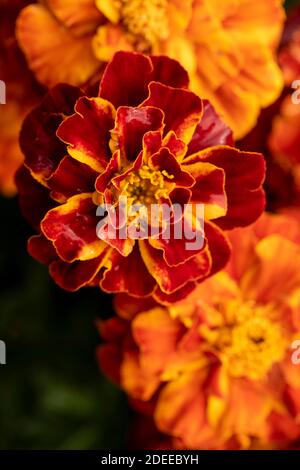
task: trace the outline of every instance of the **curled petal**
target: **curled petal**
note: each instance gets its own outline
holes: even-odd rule
[[[211,222],[205,222],[205,234],[212,260],[212,264],[211,268],[210,275],[212,275],[223,269],[227,264],[230,258],[231,252],[231,246],[229,241],[222,231],[218,226]]]
[[[71,28],[77,34],[94,30],[96,24],[103,19],[103,18],[99,10],[97,9],[93,0],[77,0],[76,3],[72,0],[47,0],[48,7],[55,15],[59,20],[65,24],[67,28]]]
[[[196,129],[188,148],[187,155],[191,155],[203,149],[217,145],[226,145],[233,146],[234,143],[232,131],[218,115],[208,100],[203,100],[203,114],[201,120]]]
[[[67,155],[63,159],[56,170],[46,182],[51,190],[51,194],[54,199],[64,202],[67,199],[74,195],[93,191],[96,177],[97,177],[97,173],[88,166],[79,162]]]
[[[63,261],[59,260],[54,261],[51,263],[49,268],[50,274],[58,286],[67,291],[74,292],[87,285],[92,282],[95,277],[101,268],[103,264],[103,260],[104,252],[103,255],[97,258],[85,261],[76,261],[72,263],[67,263]]]
[[[187,164],[199,161],[207,162],[225,170],[225,189],[227,197],[228,210],[226,216],[217,219],[218,225],[223,229],[231,229],[235,227],[248,225],[255,221],[264,210],[265,206],[265,195],[262,186],[265,176],[265,161],[263,156],[257,153],[243,152],[233,148],[225,146],[218,146],[204,150],[198,154],[189,157],[185,161]]]
[[[100,85],[99,96],[109,101],[117,108],[120,106],[137,106],[147,97],[147,87],[149,82],[149,78],[152,71],[151,59],[140,54],[133,53],[119,52],[115,54],[112,60],[108,65],[105,71]],[[122,74],[120,74],[120,70],[122,70]]]
[[[92,33],[77,37],[67,28],[56,19],[47,8],[42,5],[29,5],[21,11],[17,21],[17,26],[16,35],[21,48],[25,55],[31,69],[35,74],[38,80],[48,87],[53,86],[60,82],[64,82],[76,85],[80,85],[84,83],[92,76],[96,73],[99,68],[99,62],[94,56],[91,45],[92,37]]]
[[[224,170],[209,163],[200,162],[181,166],[185,169],[195,178],[196,182],[192,189],[192,195],[191,202],[199,204],[204,204],[205,220],[211,220],[226,215],[227,211],[227,196],[225,190],[225,174]]]
[[[30,170],[35,179],[45,185],[47,180],[55,170],[59,163],[66,153],[65,145],[56,137],[56,131],[65,116],[71,115],[74,111],[74,105],[82,93],[79,89],[68,85],[58,85],[48,92],[42,101],[41,105],[36,108],[25,118],[20,135],[20,145],[25,157],[25,164]]]
[[[162,83],[162,84],[176,88],[187,88],[189,84],[189,77],[187,71],[180,65],[178,61],[172,59],[166,56],[151,56],[151,60],[153,69],[149,82],[152,81]]]
[[[151,81],[155,81],[163,83],[168,86],[179,87],[186,87],[188,84],[188,77],[186,72],[177,61],[164,57],[147,57],[140,54],[125,52],[117,52],[107,67],[102,79],[100,87],[99,96],[112,102],[115,107],[124,106],[137,106],[147,98],[148,92],[148,85]],[[122,74],[118,73],[122,69]]]
[[[147,270],[140,253],[138,243],[136,243],[133,250],[129,256],[124,257],[115,250],[112,254],[108,262],[109,266],[100,284],[103,290],[110,293],[116,293],[123,292],[138,297],[143,297],[152,294],[155,287],[155,282]]]
[[[57,259],[57,254],[54,248],[52,243],[42,234],[36,235],[31,237],[28,241],[27,248],[30,255],[35,259],[41,263],[48,265],[53,261]]]
[[[77,260],[86,261],[97,257],[104,251],[106,244],[97,238],[96,231],[97,222],[96,211],[96,207],[93,202],[91,194],[88,193],[74,196],[68,200],[65,204],[58,206],[47,213],[41,224],[42,231],[47,238],[52,241],[59,255],[64,261],[71,262]]]
[[[121,157],[131,161],[136,159],[142,149],[143,138],[146,133],[153,132],[163,129],[163,114],[160,109],[152,107],[137,108],[123,107],[118,108],[115,123],[115,127],[112,131],[113,146],[121,151]]]
[[[185,286],[179,289],[175,292],[172,294],[167,294],[165,293],[157,286],[153,294],[153,298],[160,304],[167,306],[173,305],[173,304],[181,301],[182,300],[186,299],[188,295],[192,293],[196,287],[196,283],[194,282],[190,282],[186,284],[185,285]]]
[[[162,148],[159,152],[152,156],[151,161],[151,167],[164,172],[166,181],[175,183],[177,187],[190,187],[194,185],[195,181],[192,175],[188,171],[184,171],[184,167],[182,167],[176,159],[170,152],[170,150],[166,148]]]
[[[100,193],[104,193],[107,187],[112,179],[115,175],[116,174],[121,171],[122,165],[120,153],[120,151],[116,151],[113,155],[108,164],[107,165],[106,169],[100,174],[96,180],[95,186],[96,190]]]
[[[173,224],[167,238],[160,237],[158,238],[150,238],[149,243],[152,247],[163,251],[163,256],[166,263],[170,266],[174,267],[186,262],[205,249],[205,244],[204,233],[202,232],[198,222],[191,214],[185,214],[180,220]]]
[[[45,187],[39,184],[36,180],[32,178],[28,169],[23,166],[17,171],[16,178],[16,183],[18,190],[20,208],[24,217],[36,231],[40,231],[40,223],[46,213],[54,207],[55,203],[50,197],[49,192]]]
[[[68,151],[71,156],[77,160],[88,165],[95,171],[100,172],[104,170],[110,158],[109,140],[110,138],[110,131],[114,125],[115,111],[111,103],[100,98],[92,98],[82,97],[77,102],[75,108],[76,113],[63,121],[57,131],[58,137],[64,142],[69,144]]]
[[[162,291],[167,294],[172,294],[189,282],[199,280],[209,274],[211,267],[211,260],[208,252],[204,251],[178,266],[168,266],[163,257],[162,251],[154,248],[150,245],[148,241],[144,240],[139,242],[141,251],[142,257],[147,268],[156,281]]]
[[[164,116],[165,128],[165,133],[173,130],[178,138],[187,143],[190,141],[201,118],[203,109],[201,99],[193,93],[183,89],[178,89],[169,87],[160,83],[152,82],[149,86],[149,97],[143,102],[143,106],[151,106],[158,107],[163,110],[165,117]]]

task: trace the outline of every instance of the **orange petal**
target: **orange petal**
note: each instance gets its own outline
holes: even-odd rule
[[[103,16],[96,7],[94,0],[76,0],[76,2],[73,0],[47,0],[47,6],[54,14],[59,21],[63,23],[68,28],[72,28],[72,31],[77,34],[81,33],[94,31],[99,22],[104,20]]]
[[[36,76],[38,80],[47,86],[50,87],[60,82],[66,82],[70,84],[79,85],[84,83],[96,72],[100,65],[98,61],[94,56],[91,45],[92,35],[87,35],[80,37],[76,37],[71,30],[67,29],[42,5],[30,5],[23,9],[18,17],[16,33],[19,44],[27,59],[29,66]]]
[[[127,40],[122,30],[118,25],[107,24],[99,27],[96,34],[93,39],[93,43],[92,43],[95,56],[101,61],[107,62],[111,60],[114,54],[118,51],[129,51],[134,50],[132,46]]]

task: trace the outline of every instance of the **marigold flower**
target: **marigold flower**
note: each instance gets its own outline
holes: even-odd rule
[[[285,16],[281,0],[267,0],[258,4],[253,0],[228,0],[222,3],[210,0],[182,1],[174,0],[79,0],[73,2],[62,0],[50,0],[26,7],[20,14],[17,25],[17,34],[20,45],[38,79],[48,86],[52,86],[61,80],[79,86],[99,71],[99,66],[112,58],[115,52],[122,50],[143,52],[158,55],[163,54],[180,61],[190,74],[192,90],[209,100],[238,137],[244,135],[255,125],[260,109],[272,103],[279,95],[283,84],[280,70],[275,61],[274,54],[280,37]]]
[[[17,45],[14,32],[16,18],[21,9],[27,4],[26,0],[10,1],[6,0],[1,2],[0,8],[1,12],[0,19],[0,78],[1,82],[0,125],[0,193],[5,196],[11,196],[15,194],[16,190],[14,179],[14,175],[23,160],[22,152],[19,147],[19,133],[23,119],[30,110],[40,93],[40,87],[36,85],[30,72],[27,67],[23,56]]]
[[[285,88],[279,100],[266,110],[261,113],[256,126],[249,135],[238,144],[241,149],[263,152],[267,160],[266,186],[268,206],[271,211],[292,205],[300,206],[300,159],[299,155],[300,133],[300,90],[295,88],[296,82],[300,77],[300,8],[296,8],[289,13],[278,55],[278,60],[282,70],[285,84]]]
[[[99,324],[102,337],[107,343],[99,348],[99,359],[104,371],[122,385],[139,411],[152,412],[159,431],[171,436],[175,447],[192,449],[283,448],[291,445],[300,437],[300,367],[295,361],[300,355],[296,350],[294,342],[300,339],[300,276],[299,272],[300,252],[300,233],[298,221],[292,217],[264,215],[252,226],[244,230],[236,229],[229,235],[233,246],[233,255],[227,269],[201,284],[188,298],[167,308],[135,301],[123,295],[117,297],[116,306],[120,316]]]
[[[119,52],[108,66],[101,82],[98,98],[85,96],[81,90],[65,85],[55,87],[26,119],[21,132],[21,146],[25,156],[25,164],[17,177],[21,204],[25,214],[42,234],[29,240],[29,251],[37,259],[50,265],[50,273],[58,284],[68,290],[74,291],[85,285],[98,284],[107,292],[126,292],[139,297],[152,295],[163,301],[172,301],[186,295],[196,284],[224,267],[230,255],[230,247],[222,231],[252,223],[264,209],[264,193],[261,187],[265,170],[264,160],[261,154],[241,152],[232,147],[232,132],[219,118],[209,103],[186,89],[188,77],[185,71],[176,61],[163,57],[148,57],[141,54]],[[128,236],[112,239],[105,230],[99,240],[95,229],[100,220],[96,215],[97,206],[103,202],[116,204],[120,196],[128,197],[128,208],[142,201],[146,208],[151,203],[195,207],[202,203],[205,207],[205,244],[189,250],[185,233],[177,240],[172,233],[166,241],[160,234],[137,239]],[[185,214],[182,218],[170,222],[173,226],[185,223],[198,227],[198,218],[188,220]]]
[[[292,83],[300,78],[300,9],[297,7],[290,17],[285,31],[284,40],[279,56],[279,61],[283,71],[285,82],[288,92],[283,95],[277,114],[273,118],[271,131],[268,140],[269,149],[276,163],[281,167],[283,172],[290,178],[289,193],[293,195],[291,203],[300,206],[300,158],[299,154],[300,136],[300,94],[299,89],[291,89]]]

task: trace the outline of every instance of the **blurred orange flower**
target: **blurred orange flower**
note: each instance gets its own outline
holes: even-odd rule
[[[255,125],[260,109],[272,103],[280,94],[283,83],[280,70],[276,63],[274,55],[282,30],[285,15],[281,0],[266,0],[258,4],[255,0],[228,0],[224,3],[217,0],[124,0],[51,0],[26,7],[20,14],[17,25],[18,40],[31,68],[42,83],[51,86],[61,81],[79,86],[99,71],[101,64],[110,60],[116,51],[123,50],[165,55],[180,61],[190,74],[192,90],[210,101],[234,132],[236,137],[242,137]]]
[[[15,194],[16,190],[14,179],[14,175],[17,169],[23,161],[23,156],[19,147],[18,139],[22,121],[33,105],[41,93],[40,87],[35,83],[32,75],[27,66],[23,56],[17,44],[14,32],[15,24],[15,20],[19,12],[26,4],[26,0],[17,0],[13,1],[3,0],[0,3],[1,16],[0,14],[0,79],[5,83],[6,93],[6,104],[0,104],[1,109],[0,118],[0,194],[7,196],[11,196]]]
[[[272,154],[279,164],[286,172],[290,172],[293,177],[295,186],[300,194],[300,155],[299,151],[300,141],[300,108],[299,95],[299,90],[292,88],[293,82],[300,79],[300,8],[296,8],[289,19],[283,39],[283,45],[280,51],[279,58],[279,62],[282,68],[285,84],[288,91],[283,98],[279,108],[278,113],[273,120],[271,133],[269,137],[269,147]],[[297,101],[293,100],[293,94],[295,94]]]
[[[289,13],[282,39],[278,56],[278,60],[281,67],[284,79],[285,87],[281,96],[272,106],[262,112],[255,128],[238,144],[241,149],[263,152],[267,159],[267,169],[266,186],[268,207],[271,211],[284,207],[300,205],[300,155],[299,151],[300,141],[300,103],[298,103],[300,95],[296,81],[300,79],[300,6]]]
[[[144,409],[153,413],[158,430],[172,436],[174,447],[192,449],[286,448],[300,437],[300,366],[293,363],[293,342],[300,338],[300,245],[300,233],[298,221],[291,217],[264,215],[252,226],[242,231],[238,228],[232,232],[233,255],[228,268],[201,285],[186,299],[167,309],[141,302],[137,304],[125,296],[117,296],[116,304],[120,317],[100,323],[101,336],[108,342],[99,349],[99,359],[104,370],[115,380],[119,381],[139,410]]]

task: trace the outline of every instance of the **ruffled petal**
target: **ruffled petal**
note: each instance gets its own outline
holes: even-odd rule
[[[103,290],[110,293],[116,293],[123,292],[138,297],[142,297],[150,295],[153,291],[156,283],[147,270],[140,253],[138,243],[135,243],[134,249],[129,256],[125,257],[121,255],[115,250],[108,261],[108,267],[100,284]]]
[[[195,163],[188,164],[183,163],[182,168],[189,172],[194,178],[196,182],[192,189],[191,203],[204,204],[204,211],[205,219],[208,220],[215,219],[222,216],[225,216],[227,212],[227,196],[225,190],[225,173],[223,169],[209,163],[205,163],[200,161],[197,164],[196,160]]]
[[[153,69],[149,82],[151,81],[158,82],[171,87],[178,88],[187,88],[189,85],[189,77],[187,71],[181,66],[179,62],[170,58],[166,56],[151,56],[151,60]]]
[[[195,184],[195,180],[192,175],[181,166],[174,156],[173,156],[168,148],[162,148],[159,152],[152,156],[150,160],[150,164],[153,169],[163,172],[165,180],[176,184],[176,187],[190,187]]]
[[[203,99],[203,115],[199,124],[198,125],[190,143],[188,147],[187,156],[209,147],[219,145],[226,145],[233,146],[233,135],[232,131],[218,115],[209,101]]]
[[[50,274],[58,286],[67,291],[74,292],[87,285],[92,282],[95,277],[103,265],[104,252],[103,255],[97,258],[91,260],[83,261],[76,261],[73,263],[67,263],[61,260],[53,261],[50,266],[49,269]]]
[[[189,282],[183,287],[179,289],[175,292],[172,294],[167,294],[165,293],[157,286],[153,294],[153,298],[160,304],[167,306],[170,306],[185,299],[189,295],[193,292],[196,287],[196,283],[194,282]]]
[[[84,261],[92,259],[101,255],[107,245],[97,237],[96,230],[97,225],[96,208],[92,199],[92,194],[86,194],[76,195],[71,198],[64,204],[53,209],[47,213],[41,224],[42,231],[47,238],[52,241],[59,255],[64,261],[71,262],[78,260]]]
[[[139,53],[117,52],[114,56],[112,60],[108,65],[101,81],[99,95],[103,98],[109,100],[116,108],[120,106],[137,106],[147,98],[148,94],[148,85],[151,81],[155,81],[163,83],[168,86],[179,87],[186,87],[188,84],[188,77],[187,73],[184,69],[177,61],[164,57],[147,57]],[[123,74],[118,73],[121,69]]]
[[[50,198],[49,191],[43,186],[39,184],[36,180],[32,178],[28,169],[24,165],[16,172],[16,184],[18,191],[19,203],[22,214],[28,222],[36,231],[40,231],[40,223],[46,213],[55,206],[54,201]]]
[[[111,157],[111,153],[109,148],[110,132],[114,125],[115,110],[111,103],[100,98],[92,98],[82,97],[77,102],[75,108],[76,113],[64,120],[57,131],[58,137],[63,141],[68,144],[68,151],[71,156],[77,160],[88,165],[95,171],[100,172],[104,170],[108,162]]]
[[[161,110],[157,108],[151,107],[138,108],[124,107],[123,106],[118,108],[115,122],[115,126],[112,132],[113,147],[120,150],[122,158],[131,161],[137,158],[143,146],[143,138],[146,133],[157,131],[163,128],[163,114]]]
[[[186,164],[200,161],[207,162],[225,170],[225,189],[227,198],[228,210],[226,216],[220,218],[215,221],[223,229],[231,229],[235,227],[248,225],[255,221],[261,214],[265,207],[265,195],[262,186],[265,176],[265,161],[262,155],[257,153],[242,152],[236,149],[225,146],[218,146],[204,150],[197,155],[191,156],[186,160]]]
[[[152,106],[160,108],[164,112],[165,132],[166,133],[173,130],[178,138],[182,140],[185,143],[189,143],[201,118],[203,110],[202,102],[200,98],[191,92],[183,89],[173,88],[153,81],[149,86],[149,97],[143,102],[143,106]]]
[[[40,82],[49,87],[53,86],[60,82],[64,82],[75,85],[80,85],[86,82],[90,77],[96,73],[100,65],[93,53],[91,45],[93,34],[88,34],[77,37],[67,28],[56,19],[47,8],[42,5],[29,5],[21,11],[17,21],[16,35],[20,46],[25,55],[30,67]]]
[[[204,227],[205,235],[208,245],[210,254],[212,259],[212,263],[211,267],[210,276],[222,270],[227,264],[230,258],[231,252],[231,247],[230,243],[228,239],[223,232],[218,226],[211,222],[206,222]]]
[[[78,0],[75,2],[72,0],[47,0],[47,6],[55,15],[67,28],[71,28],[77,35],[86,32],[93,31],[98,23],[105,18],[96,7],[94,0]]]
[[[149,78],[153,69],[150,58],[138,53],[117,52],[112,60],[108,65],[105,71],[100,85],[99,96],[109,101],[117,108],[120,106],[138,106],[146,97]]]
[[[192,213],[185,213],[181,219],[170,226],[170,232],[166,238],[161,237],[157,238],[149,238],[149,244],[154,248],[163,251],[163,257],[168,266],[172,267],[180,265],[184,263],[205,249],[205,239],[203,229],[201,232],[201,221],[196,220]]]
[[[52,175],[47,181],[48,186],[51,191],[52,198],[60,202],[64,202],[69,198],[77,194],[91,192],[94,190],[95,181],[97,177],[97,173],[88,166],[79,162],[67,155],[63,158],[55,172]]]
[[[41,105],[33,110],[26,118],[21,129],[20,140],[20,145],[25,157],[25,164],[30,170],[35,179],[47,186],[46,181],[56,169],[59,163],[66,154],[66,146],[57,138],[56,133],[57,128],[63,120],[65,116],[71,115],[74,111],[74,106],[77,100],[82,94],[79,89],[68,85],[58,85],[48,92],[42,101]]]
[[[139,242],[142,257],[146,266],[150,273],[156,281],[162,291],[167,294],[173,293],[189,282],[199,280],[207,276],[211,268],[211,260],[208,252],[204,251],[178,266],[168,266],[163,257],[163,252],[152,247],[146,239]]]
[[[36,235],[31,237],[28,241],[27,248],[30,255],[39,262],[48,266],[50,263],[58,258],[57,253],[54,248],[52,243],[42,234]]]
[[[255,247],[255,252],[257,259],[252,269],[248,271],[242,280],[241,284],[246,296],[257,300],[257,302],[266,303],[279,301],[283,295],[289,296],[300,284],[300,275],[299,271],[300,255],[300,250],[298,245],[277,234],[272,234],[259,241]],[[273,269],[276,265],[276,270]]]

